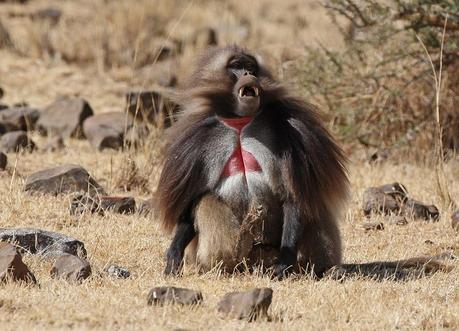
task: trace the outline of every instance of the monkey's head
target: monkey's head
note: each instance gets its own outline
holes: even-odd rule
[[[247,52],[236,46],[212,49],[202,56],[198,64],[197,69],[192,76],[189,84],[192,95],[191,99],[198,97],[200,100],[205,100],[206,104],[210,108],[219,116],[227,118],[248,117],[252,117],[262,110],[267,101],[268,91],[273,85],[272,77],[268,70],[261,65],[254,55]]]

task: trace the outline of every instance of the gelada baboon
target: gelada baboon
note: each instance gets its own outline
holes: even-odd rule
[[[313,106],[290,95],[288,89],[274,81],[268,70],[252,55],[237,46],[209,50],[201,59],[182,100],[183,114],[172,128],[171,141],[157,191],[162,225],[170,233],[174,234],[167,256],[166,274],[176,274],[180,272],[186,250],[204,270],[219,264],[228,271],[242,264],[269,267],[275,277],[280,279],[290,272],[302,269],[311,270],[319,276],[332,267],[341,265],[341,243],[337,220],[348,193],[348,184],[343,153],[324,126]]]

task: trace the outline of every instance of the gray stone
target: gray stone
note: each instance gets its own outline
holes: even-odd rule
[[[178,109],[178,105],[173,102],[169,97],[157,91],[144,91],[142,92],[131,92],[126,95],[127,105],[127,109],[134,117],[136,119],[162,127],[162,126],[169,127],[174,120],[174,116]]]
[[[16,247],[8,243],[0,242],[0,283],[5,282],[9,280],[16,282],[36,283],[36,279],[33,273],[29,269],[26,264],[22,261],[22,256],[18,251]]]
[[[256,288],[245,292],[234,292],[226,294],[218,304],[218,311],[232,318],[241,319],[252,321],[258,318],[268,318],[267,311],[272,302],[273,290],[270,288]]]
[[[129,270],[123,267],[113,264],[112,264],[106,268],[106,272],[110,275],[109,276],[118,278],[125,279],[130,277],[130,273]]]
[[[96,213],[100,215],[104,215],[104,212],[100,206],[100,200],[98,197],[90,196],[86,194],[76,194],[74,198],[72,199],[70,207],[70,215],[75,215],[79,216],[85,213],[89,213],[93,214]]]
[[[135,199],[131,197],[104,196],[100,196],[100,207],[104,210],[110,211],[121,214],[130,214],[135,213]]]
[[[372,213],[381,213],[385,214],[398,213],[400,210],[400,204],[394,196],[390,194],[386,194],[381,188],[377,187],[370,187],[364,191],[363,198],[363,208],[364,214],[368,216]]]
[[[25,185],[25,191],[56,195],[64,193],[76,193],[78,192],[87,193],[91,196],[101,194],[106,195],[104,190],[89,174],[85,169],[77,165],[64,165],[47,169],[34,173],[27,177]]]
[[[403,207],[406,216],[429,221],[438,221],[440,216],[439,211],[437,207],[433,205],[428,205],[416,200],[408,199],[405,203]]]
[[[153,212],[155,208],[155,204],[154,199],[146,199],[148,200],[143,200],[139,202],[138,212],[140,215],[147,216]]]
[[[170,304],[193,305],[197,305],[201,303],[203,299],[201,291],[196,291],[184,288],[172,287],[165,286],[163,287],[156,287],[151,290],[148,295],[147,300],[148,305],[159,305]]]
[[[57,100],[46,108],[42,113],[37,123],[38,128],[42,134],[46,134],[51,136],[56,135],[60,136],[65,139],[70,137],[83,138],[83,123],[85,119],[93,115],[93,110],[87,101],[81,98],[76,98],[64,97]]]
[[[89,262],[77,256],[69,254],[63,254],[57,258],[50,272],[51,278],[59,278],[64,279],[70,282],[78,283],[86,279],[90,276],[92,271]]]
[[[0,241],[15,243],[19,248],[32,254],[37,254],[45,256],[58,256],[65,253],[76,255],[79,253],[83,256],[86,256],[86,250],[83,243],[76,239],[59,233],[31,228],[0,228]]]
[[[384,225],[382,222],[376,221],[371,221],[369,222],[364,222],[362,225],[365,231],[382,230],[384,230]]]
[[[18,130],[26,131],[30,131],[34,129],[37,121],[39,120],[41,112],[37,109],[29,107],[13,107],[5,109],[0,112],[0,123],[1,123],[8,128],[8,132]]]
[[[9,132],[0,137],[0,150],[7,153],[14,152],[25,151],[32,152],[36,147],[35,143],[28,137],[27,132],[23,131],[12,131],[14,132]]]
[[[62,137],[60,136],[53,136],[55,137],[51,137],[47,143],[43,146],[42,151],[49,152],[53,152],[61,150],[65,148],[65,145]]]
[[[2,152],[0,152],[0,171],[5,170],[7,165],[7,156]]]
[[[84,133],[93,148],[98,150],[109,149],[115,149],[115,150],[123,148],[125,133],[133,126],[133,120],[132,115],[121,112],[107,112],[92,116],[85,120],[83,127]]]

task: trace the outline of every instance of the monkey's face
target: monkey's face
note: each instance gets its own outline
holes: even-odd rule
[[[218,48],[210,51],[202,57],[198,69],[194,74],[190,83],[195,89],[195,96],[206,99],[206,104],[219,116],[227,118],[248,117],[253,117],[262,110],[265,103],[266,92],[272,82],[271,74],[262,66],[261,66],[255,57],[235,46],[223,48]]]
[[[227,72],[234,82],[233,95],[235,101],[234,110],[235,115],[242,117],[253,116],[257,114],[260,109],[260,96],[262,89],[257,76],[258,72],[258,64],[254,58],[245,54],[238,54],[229,59],[227,66]]]

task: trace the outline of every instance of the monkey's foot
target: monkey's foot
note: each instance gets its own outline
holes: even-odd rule
[[[294,271],[293,265],[289,265],[282,263],[278,263],[273,266],[273,271],[272,278],[274,279],[281,280],[287,277],[293,273]]]
[[[163,274],[168,275],[176,276],[180,275],[183,263],[183,254],[176,252],[172,251],[168,251],[166,261],[166,267]]]

